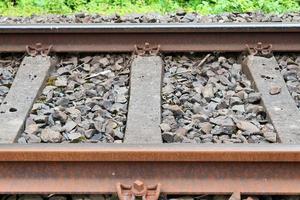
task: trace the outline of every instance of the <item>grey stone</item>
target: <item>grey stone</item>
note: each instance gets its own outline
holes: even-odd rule
[[[97,141],[102,139],[103,135],[100,133],[96,133],[98,134],[94,134],[91,139],[92,140],[96,140]]]
[[[56,101],[56,105],[60,106],[64,106],[64,107],[68,106],[68,105],[70,102],[70,100],[66,98],[61,98]]]
[[[243,131],[247,131],[251,133],[251,134],[255,133],[259,133],[260,129],[252,123],[248,121],[238,121],[236,124],[236,125],[239,129]]]
[[[266,139],[267,140],[273,143],[277,142],[277,134],[273,131],[266,131],[262,133],[264,134],[263,135]]]
[[[31,124],[25,127],[27,128],[24,130],[25,133],[30,134],[36,134],[38,132],[39,128],[40,127],[36,124]]]
[[[210,122],[217,125],[222,126],[230,127],[234,127],[235,125],[233,121],[230,117],[222,116],[218,116],[220,117],[212,118],[211,117]]]
[[[202,90],[202,94],[204,98],[209,99],[214,97],[213,85],[212,84],[208,84],[204,86]]]
[[[63,112],[59,110],[55,110],[52,115],[54,120],[58,120],[62,123],[66,123],[66,122],[68,118],[68,116]]]
[[[95,134],[97,133],[97,130],[93,129],[88,129],[90,130],[86,130],[84,133],[85,137],[89,139]]]
[[[78,124],[71,120],[68,120],[64,126],[63,128],[68,132],[69,132],[74,129],[77,125]]]
[[[26,144],[27,142],[25,138],[24,137],[20,137],[19,139],[18,137],[18,143],[21,144]]]
[[[160,127],[163,132],[167,132],[171,130],[171,128],[169,124],[165,123],[161,123],[160,126]]]
[[[45,115],[31,115],[33,119],[34,122],[39,123],[45,123],[47,121],[48,117]]]
[[[184,113],[182,109],[181,110],[180,106],[176,105],[167,105],[166,108],[167,109],[171,111],[176,115],[183,115]]]
[[[206,134],[210,134],[212,129],[212,125],[208,122],[203,122],[205,123],[202,123],[200,127],[201,127],[201,131]]]
[[[110,62],[105,56],[104,58],[100,58],[99,61],[99,62],[102,66],[106,66],[110,64]]]
[[[47,142],[54,143],[60,142],[62,138],[62,136],[59,132],[51,130],[52,129],[44,129],[41,131],[41,135],[40,136],[43,142]]]
[[[56,81],[55,79],[55,86],[60,87],[66,87],[68,83],[66,78],[63,76],[59,77],[58,77]]]
[[[2,96],[8,93],[9,92],[9,88],[5,86],[0,86],[0,96]]]
[[[260,101],[261,99],[261,94],[259,93],[250,93],[248,96],[247,101],[250,103],[256,103]]]
[[[79,116],[80,116],[81,113],[80,110],[79,110],[74,107],[68,107],[70,108],[66,108],[66,111],[69,115],[70,116],[73,118],[75,118]]]
[[[28,134],[27,137],[27,142],[30,143],[40,143],[41,142],[41,138],[33,134]]]
[[[200,113],[202,114],[196,114],[192,115],[192,121],[206,122],[210,119],[209,118],[206,114]]]
[[[68,134],[68,138],[72,141],[74,141],[79,139],[83,136],[78,132],[73,132]]]
[[[233,106],[243,104],[242,100],[238,97],[230,97],[230,105]]]
[[[114,129],[113,133],[113,137],[116,139],[120,139],[120,140],[124,138],[124,132],[121,131],[120,128],[116,128],[118,129]]]
[[[244,105],[236,105],[232,107],[233,112],[234,111],[237,111],[242,113],[246,112],[245,111]]]

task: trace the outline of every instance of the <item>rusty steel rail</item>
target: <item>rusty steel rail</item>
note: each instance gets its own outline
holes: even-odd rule
[[[170,194],[240,194],[287,194],[294,195],[299,194],[300,180],[300,145],[195,145],[191,144],[145,145],[108,144],[104,145],[92,144],[51,145],[47,144],[24,145],[12,144],[0,146],[0,193],[118,193],[118,183],[130,185],[137,179],[141,180],[148,185],[155,185],[160,184],[161,193]]]
[[[233,145],[225,144],[178,144],[119,144],[91,144],[84,143],[80,144],[24,144],[0,144],[0,162],[37,161],[49,161],[53,162],[60,161],[76,161],[74,162],[82,161],[109,161],[116,162],[120,161],[133,162],[137,161],[152,162],[162,161],[167,162],[181,161],[185,162],[190,161],[233,162],[274,162],[278,161],[289,162],[300,162],[300,145],[276,144],[231,144]]]
[[[0,52],[21,52],[25,51],[27,45],[34,45],[37,43],[41,43],[46,46],[52,45],[52,51],[57,52],[132,52],[135,45],[143,45],[146,43],[153,45],[160,45],[160,52],[221,51],[226,51],[239,52],[245,50],[245,45],[255,45],[259,42],[273,45],[273,51],[300,51],[300,24],[292,23],[259,23],[237,24],[228,24],[223,24],[125,24],[75,24],[27,25],[0,25]]]

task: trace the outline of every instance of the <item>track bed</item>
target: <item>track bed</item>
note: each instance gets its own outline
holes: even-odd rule
[[[27,54],[22,60],[10,89],[0,104],[0,143],[0,193],[75,193],[102,194],[117,193],[122,200],[140,195],[138,191],[146,191],[141,195],[148,199],[157,199],[160,194],[227,194],[232,199],[240,199],[242,195],[277,195],[281,194],[292,195],[299,194],[300,172],[300,113],[297,106],[297,95],[290,90],[292,86],[297,87],[298,75],[286,76],[287,70],[297,70],[299,66],[297,62],[273,55],[277,52],[300,51],[300,27],[295,24],[277,25],[271,24],[257,25],[228,25],[223,27],[218,25],[177,25],[105,26],[89,25],[85,29],[78,25],[36,26],[0,26],[4,46],[0,47],[0,52],[21,52],[26,50]],[[66,52],[81,52],[70,56]],[[287,40],[279,41],[283,34]],[[80,34],[85,40],[76,39]],[[20,34],[19,29],[23,30],[24,38]]]
[[[86,142],[121,143],[124,136],[127,112],[129,83],[129,55],[96,55],[94,56],[66,56],[58,63],[48,79],[42,93],[34,104],[26,121],[22,136],[18,140],[19,143],[38,143],[42,142],[59,143],[71,142],[75,143],[82,142]]]
[[[207,143],[272,143],[276,142],[276,133],[272,125],[267,119],[268,117],[261,103],[261,94],[254,89],[253,84],[242,71],[242,65],[239,63],[236,55],[214,55],[208,54],[204,56],[185,55],[181,56],[167,56],[165,60],[165,70],[163,90],[162,107],[163,107],[161,128],[164,142]]]

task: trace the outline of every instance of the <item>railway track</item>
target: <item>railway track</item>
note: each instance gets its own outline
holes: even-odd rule
[[[27,53],[21,63],[8,93],[3,99],[0,110],[0,193],[7,194],[57,193],[66,194],[76,194],[89,193],[101,194],[118,193],[120,200],[141,196],[146,199],[157,199],[160,194],[222,194],[231,195],[230,199],[241,199],[241,196],[260,195],[300,195],[300,133],[300,113],[279,70],[279,65],[272,53],[281,52],[300,52],[300,24],[227,24],[217,25],[213,24],[201,25],[197,24],[139,25],[126,24],[112,25],[0,25],[0,53]],[[275,136],[270,137],[270,130],[260,134],[269,139],[263,139],[255,144],[200,144],[187,144],[181,143],[167,144],[161,132],[162,115],[163,111],[161,102],[162,78],[168,72],[164,65],[163,55],[181,52],[234,52],[239,55],[241,69],[254,86],[248,90],[259,92],[265,115],[265,121],[260,124],[254,124],[247,120],[239,121],[228,119],[231,115],[225,113],[221,114],[222,119],[226,118],[225,123],[220,123],[220,118],[209,123],[222,129],[220,134],[237,134],[228,132],[229,127],[235,126],[241,132],[258,132],[256,128],[265,129],[264,124],[268,122],[274,127]],[[38,98],[53,67],[63,53],[79,53],[131,53],[130,72],[122,86],[130,86],[128,96],[115,101],[128,104],[125,123],[120,129],[124,136],[119,136],[118,142],[113,144],[85,143],[72,144],[66,141],[62,144],[17,144],[16,142],[24,130],[24,125]],[[110,77],[105,69],[97,73],[85,74],[85,81],[99,76]],[[178,116],[182,115],[182,110],[174,106],[163,107]],[[211,102],[209,90],[201,88],[202,97]],[[49,137],[57,133],[49,132],[40,138],[44,142],[50,142]],[[181,141],[180,134],[188,134],[181,129],[172,135]],[[196,67],[202,68],[208,57],[204,57]],[[62,142],[62,137],[59,133],[52,142]],[[59,79],[59,87],[65,87],[65,80]],[[63,115],[58,115],[58,121],[62,121]],[[124,73],[116,71],[119,78]],[[104,77],[99,83],[107,81]],[[265,145],[266,141],[274,143]]]

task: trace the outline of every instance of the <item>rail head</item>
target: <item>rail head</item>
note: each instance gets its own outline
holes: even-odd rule
[[[205,24],[195,23],[178,23],[162,24],[158,23],[156,24],[146,23],[132,24],[134,23],[104,24],[100,24],[94,23],[96,24],[0,24],[0,34],[9,33],[68,33],[119,33],[123,34],[130,33],[180,33],[184,32],[188,33],[201,32],[300,32],[300,23],[209,23]]]
[[[136,162],[140,161],[145,162],[300,162],[300,145],[288,145],[280,144],[268,145],[254,144],[240,145],[236,144],[230,145],[207,145],[185,144],[141,145],[119,144],[69,144],[65,145],[59,144],[29,144],[25,145],[17,144],[2,144],[0,147],[0,162],[13,161],[62,161],[71,162],[75,161],[114,162]]]

